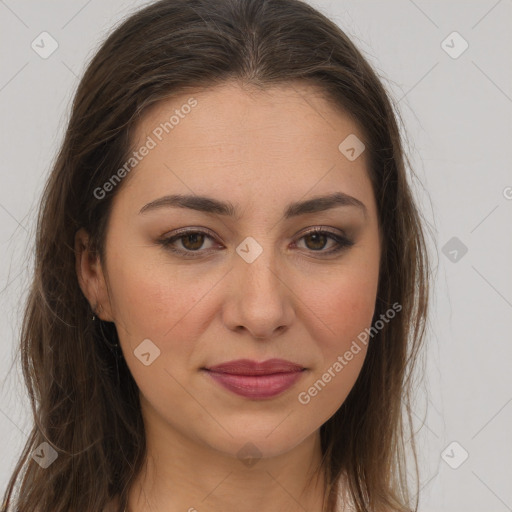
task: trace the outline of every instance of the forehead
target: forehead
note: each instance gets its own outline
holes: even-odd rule
[[[176,143],[186,142],[191,145],[190,132],[194,132],[194,147],[199,148],[221,143],[225,147],[251,143],[277,141],[269,147],[277,145],[282,149],[279,154],[300,142],[310,141],[309,146],[319,147],[322,141],[327,145],[344,133],[354,134],[363,139],[361,131],[352,117],[338,105],[327,98],[325,92],[317,86],[299,82],[276,85],[262,89],[233,82],[229,82],[217,86],[174,95],[151,106],[137,125],[134,139],[142,142],[145,137],[151,134],[159,140],[173,138]]]
[[[144,145],[151,147],[129,175],[130,189],[137,189],[137,195],[149,200],[158,194],[175,191],[225,197],[228,192],[231,197],[238,191],[241,200],[258,195],[261,203],[277,200],[287,203],[309,194],[316,195],[339,190],[368,202],[371,191],[364,152],[354,161],[347,160],[338,147],[348,136],[364,140],[363,133],[353,119],[326,98],[322,90],[317,87],[301,83],[285,84],[261,90],[233,83],[223,85],[180,94],[153,105],[138,122],[133,139],[132,149],[136,151]]]

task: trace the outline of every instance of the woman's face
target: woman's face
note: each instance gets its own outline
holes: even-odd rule
[[[170,432],[186,440],[235,456],[246,444],[265,457],[287,452],[318,430],[338,409],[355,383],[366,354],[366,347],[356,337],[371,325],[377,292],[380,246],[376,205],[368,174],[366,154],[356,140],[364,137],[352,119],[336,110],[312,86],[280,86],[261,92],[229,84],[192,94],[183,94],[152,107],[137,126],[134,157],[115,198],[106,236],[106,258],[98,274],[96,299],[103,307],[101,318],[115,322],[126,362],[139,388],[146,427],[155,432]],[[298,368],[279,365],[260,369],[261,374],[237,364],[214,371],[209,369],[219,364],[242,359],[261,362],[276,358],[297,364]],[[346,201],[319,198],[336,195]]]

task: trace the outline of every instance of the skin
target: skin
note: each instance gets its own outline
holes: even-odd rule
[[[199,103],[127,176],[115,196],[106,236],[106,259],[102,262],[90,256],[86,231],[76,233],[77,272],[81,288],[92,306],[101,304],[100,319],[115,322],[126,362],[139,387],[148,447],[147,465],[130,492],[129,510],[158,512],[243,510],[247,512],[321,511],[324,476],[318,469],[321,455],[319,430],[344,401],[359,375],[367,350],[360,342],[361,350],[306,406],[298,401],[298,395],[312,386],[371,324],[376,300],[381,243],[375,199],[369,178],[365,153],[351,162],[337,148],[350,133],[364,141],[362,132],[350,117],[331,105],[312,85],[289,84],[258,91],[231,82],[220,86],[181,95],[153,106],[138,124],[133,148],[139,148],[154,129],[192,96]],[[256,400],[238,396],[218,385],[200,368],[243,357],[259,361],[276,357],[296,362],[307,368],[293,387],[273,399]],[[138,213],[144,205],[163,196],[177,193],[203,195],[235,204],[239,209],[239,217],[228,217],[181,208],[163,207]],[[363,202],[367,211],[350,205],[283,220],[283,210],[290,203],[336,192],[341,191]],[[184,227],[210,230],[213,237],[176,239],[172,247],[200,255],[192,259],[177,255],[157,242]],[[327,254],[337,244],[332,238],[307,236],[307,232],[320,225],[355,242],[334,255]],[[250,235],[264,250],[254,262],[248,264],[235,250]],[[146,367],[133,352],[147,338],[159,348],[160,355]],[[257,463],[249,466],[236,455],[247,442],[258,449]]]

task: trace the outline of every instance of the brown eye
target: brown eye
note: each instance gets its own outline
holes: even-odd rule
[[[312,241],[311,245],[306,242],[306,244],[309,249],[316,250],[320,250],[324,248],[329,238],[329,237],[325,236],[325,234],[319,233],[314,233],[307,235],[303,238],[307,241],[308,240]]]
[[[158,243],[162,245],[165,249],[185,257],[195,257],[210,251],[209,248],[203,250],[202,247],[207,239],[214,241],[214,237],[208,233],[198,230],[184,230],[170,237],[158,240]],[[176,245],[180,241],[181,247]]]
[[[185,249],[193,251],[200,249],[204,242],[205,235],[203,233],[196,232],[181,236],[182,244],[185,248]]]
[[[183,230],[168,238],[163,238],[158,241],[165,249],[184,257],[194,258],[211,252],[214,249],[208,248],[204,249],[203,246],[207,239],[214,241],[214,237],[208,233],[200,230]],[[334,254],[355,244],[354,242],[341,235],[323,229],[317,228],[302,236],[299,240],[304,240],[306,249],[312,252],[327,256]],[[330,239],[333,243],[333,247],[327,250],[323,250],[327,245]],[[177,246],[177,242],[181,242],[181,247]]]
[[[305,241],[306,248],[313,252],[317,252],[322,255],[327,255],[336,253],[355,244],[354,242],[343,236],[321,228],[317,228],[304,235],[301,239]],[[323,250],[330,239],[334,242],[334,247],[329,250]]]

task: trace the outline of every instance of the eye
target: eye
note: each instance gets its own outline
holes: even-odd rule
[[[166,249],[177,254],[190,257],[195,257],[195,253],[204,253],[205,251],[199,251],[203,245],[206,238],[214,241],[214,237],[207,232],[200,230],[185,229],[178,232],[178,233],[170,237],[161,239],[158,242]],[[179,241],[184,249],[182,249],[175,247],[175,242]]]
[[[157,241],[161,245],[167,250],[179,255],[193,258],[205,253],[211,253],[212,249],[201,250],[204,244],[207,239],[214,241],[215,237],[209,232],[197,229],[184,229],[179,231],[171,237],[163,238]],[[337,253],[355,244],[350,240],[341,234],[335,233],[322,227],[318,227],[302,235],[299,240],[304,239],[306,247],[312,252],[319,253],[323,255],[329,255]],[[333,247],[328,250],[323,250],[330,239],[333,243]],[[182,248],[175,247],[176,242],[180,243]]]
[[[355,244],[343,235],[330,231],[323,227],[318,227],[311,230],[302,236],[299,240],[304,239],[306,247],[313,252],[317,252],[321,254],[329,255],[337,253]],[[329,239],[335,243],[330,250],[321,250],[325,247]]]

